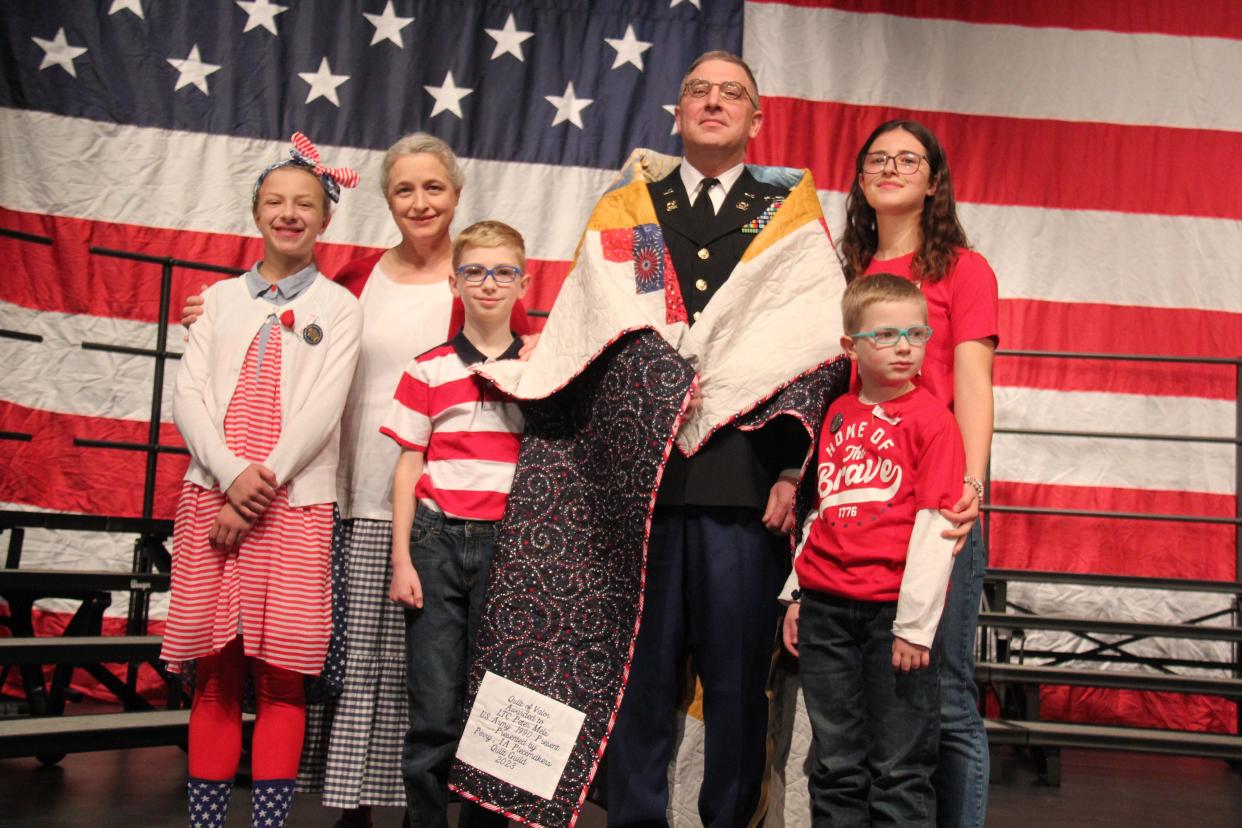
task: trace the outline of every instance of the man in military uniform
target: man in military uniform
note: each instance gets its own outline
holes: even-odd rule
[[[650,534],[642,620],[623,703],[608,746],[608,822],[613,826],[664,824],[668,798],[667,769],[671,759],[685,654],[691,653],[702,685],[705,737],[703,782],[698,805],[704,825],[744,826],[751,820],[760,799],[766,754],[767,699],[764,692],[777,620],[777,595],[789,562],[788,541],[778,536],[789,532],[794,483],[808,445],[807,435],[789,418],[755,432],[723,427],[689,460],[674,447],[664,472]],[[648,184],[691,326],[734,270],[749,244],[789,190],[757,181],[743,164],[747,143],[759,133],[763,120],[754,74],[740,58],[725,52],[707,52],[693,63],[684,79],[675,117],[685,147],[684,161],[667,178]]]

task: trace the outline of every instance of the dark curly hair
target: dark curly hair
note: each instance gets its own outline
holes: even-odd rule
[[[848,282],[865,272],[877,249],[878,239],[875,210],[868,204],[859,182],[864,157],[873,143],[881,134],[900,129],[909,132],[925,147],[930,171],[930,183],[936,185],[936,192],[926,198],[920,221],[923,240],[913,259],[912,275],[934,283],[946,277],[956,255],[955,248],[969,247],[965,233],[957,218],[950,173],[944,151],[939,141],[927,127],[916,121],[896,119],[885,122],[875,129],[865,141],[856,156],[855,173],[846,203],[846,224],[840,248],[843,268]]]

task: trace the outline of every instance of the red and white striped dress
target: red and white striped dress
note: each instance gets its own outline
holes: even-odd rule
[[[316,675],[323,667],[331,626],[330,552],[333,520],[333,504],[292,507],[285,486],[280,486],[272,502],[235,553],[212,550],[207,537],[213,522],[226,500],[223,492],[185,481],[174,524],[172,590],[161,656],[175,672],[181,662],[218,652],[241,631],[245,655],[297,672]],[[252,342],[224,419],[225,445],[239,458],[261,463],[269,456],[280,435],[281,325],[270,326],[261,371],[258,364],[259,334]]]

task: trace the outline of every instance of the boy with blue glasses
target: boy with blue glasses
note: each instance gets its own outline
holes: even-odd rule
[[[801,683],[813,731],[813,763],[809,779],[813,824],[862,825],[882,822],[909,825],[935,825],[935,793],[930,778],[936,767],[940,703],[936,634],[950,574],[954,541],[940,536],[951,525],[938,511],[954,504],[961,493],[965,452],[956,422],[946,406],[915,383],[931,335],[924,296],[915,284],[897,276],[879,274],[855,279],[842,299],[844,329],[857,332],[842,337],[842,346],[857,366],[859,385],[830,405],[818,439],[815,507],[806,520],[794,572],[782,598],[790,601],[782,633],[786,647],[800,658]]]
[[[516,230],[500,222],[484,221],[470,226],[454,239],[452,290],[465,307],[463,331],[448,342],[414,358],[401,379],[382,431],[402,446],[393,481],[393,572],[389,598],[405,607],[409,727],[401,759],[411,826],[446,826],[448,772],[462,732],[468,669],[495,544],[495,525],[503,517],[516,466],[524,421],[518,406],[469,369],[471,365],[496,359],[517,358],[523,342],[509,330],[513,305],[528,289],[523,238]],[[464,801],[459,825],[504,825],[504,817]]]

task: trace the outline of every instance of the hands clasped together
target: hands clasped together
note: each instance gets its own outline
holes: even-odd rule
[[[275,497],[277,482],[275,474],[261,464],[251,463],[230,485],[225,493],[226,501],[213,521],[209,534],[209,543],[213,549],[226,552],[236,551],[244,539]]]

